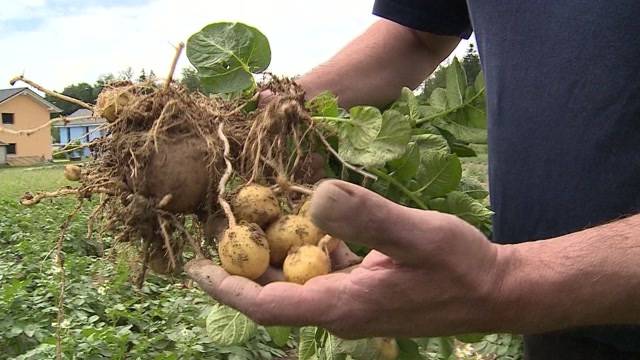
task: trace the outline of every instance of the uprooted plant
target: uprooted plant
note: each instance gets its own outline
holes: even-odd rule
[[[171,79],[184,44],[178,47],[165,83],[116,81],[103,89],[95,106],[56,94],[23,77],[13,79],[92,110],[94,116],[106,119],[105,136],[75,148],[88,145],[94,157],[81,166],[67,165],[64,175],[79,185],[52,192],[25,193],[22,205],[34,205],[47,198],[76,195],[80,203],[96,195],[100,199],[90,217],[88,236],[96,229],[113,234],[116,242],[134,243],[141,250],[141,265],[136,282],[142,286],[147,268],[159,274],[179,274],[186,257],[218,259],[227,271],[253,279],[260,277],[270,265],[283,268],[286,280],[300,283],[331,271],[330,254],[340,241],[322,233],[307,217],[308,201],[315,182],[324,177],[339,177],[368,187],[395,201],[410,206],[454,213],[487,232],[491,213],[481,201],[487,195],[479,184],[463,179],[459,157],[475,154],[468,144],[484,140],[484,85],[480,76],[470,88],[460,64],[454,61],[447,76],[447,89],[436,89],[427,103],[421,103],[408,88],[403,90],[401,98],[384,111],[363,105],[344,112],[333,95],[324,93],[306,102],[303,90],[292,80],[264,74],[270,62],[270,49],[266,37],[254,28],[238,23],[212,23],[191,37],[185,49],[209,95],[189,91]],[[267,89],[277,96],[267,106],[257,108],[258,95]],[[27,136],[46,127],[18,131],[0,130]],[[50,122],[71,120],[62,116]],[[259,83],[253,75],[264,73]],[[59,311],[64,299],[61,294]]]

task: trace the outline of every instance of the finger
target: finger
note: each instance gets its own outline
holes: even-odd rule
[[[359,263],[362,262],[362,257],[359,256],[351,251],[351,250],[344,242],[340,240],[336,248],[330,254],[332,269],[334,271],[340,270]]]
[[[346,182],[335,180],[328,180],[321,183],[314,193],[310,213],[314,223],[331,235],[347,241],[362,244],[376,249],[397,260],[406,262],[421,261],[424,253],[416,250],[422,249],[426,241],[439,239],[446,236],[448,218],[444,215],[436,212],[413,209],[396,204],[375,193],[361,187]]]
[[[259,93],[258,102],[258,107],[260,108],[264,108],[270,102],[274,99],[275,95],[271,90],[263,90],[263,91]]]
[[[261,324],[266,325],[287,325],[291,326],[320,325],[325,324],[331,316],[334,301],[338,298],[340,281],[336,278],[346,276],[345,274],[333,274],[325,276],[332,278],[327,280],[311,281],[304,286],[291,283],[279,282],[271,283],[263,287],[244,277],[230,275],[220,267],[215,265],[209,260],[193,260],[184,267],[190,277],[199,284],[202,289],[218,301],[234,308]]]
[[[269,266],[265,273],[255,280],[258,284],[262,285],[266,285],[266,284],[278,281],[284,281],[284,274],[282,270],[271,266]]]

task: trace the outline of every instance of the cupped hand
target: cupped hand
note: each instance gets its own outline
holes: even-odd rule
[[[500,248],[487,240],[484,235],[467,223],[451,215],[403,207],[361,187],[340,181],[324,181],[315,191],[311,211],[313,221],[326,232],[346,241],[366,245],[373,249],[357,267],[348,273],[335,273],[315,278],[302,285],[283,282],[273,282],[263,286],[245,278],[231,275],[208,260],[191,261],[186,267],[187,273],[212,297],[239,310],[259,323],[265,325],[320,326],[343,338],[357,338],[373,336],[393,336],[397,337],[436,336],[495,330],[497,325],[496,309],[503,275]]]

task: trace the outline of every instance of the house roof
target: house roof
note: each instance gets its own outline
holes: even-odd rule
[[[92,116],[90,118],[86,118],[82,119],[72,120],[65,122],[61,122],[54,125],[54,127],[70,127],[79,126],[96,125],[100,125],[106,123],[106,120],[103,118],[93,117],[92,111],[87,109],[79,109],[66,117],[68,118]]]
[[[30,89],[25,87],[20,88],[0,89],[0,104],[9,100],[21,94],[30,96],[39,102],[47,108],[49,112],[56,113],[62,112],[62,110],[41,96]]]

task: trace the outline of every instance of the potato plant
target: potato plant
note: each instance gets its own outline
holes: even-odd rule
[[[75,195],[80,203],[93,196],[101,197],[89,218],[89,234],[94,225],[113,236],[116,243],[137,245],[141,262],[136,284],[142,287],[148,269],[161,274],[180,274],[184,261],[194,257],[219,261],[228,272],[256,280],[270,264],[283,267],[286,280],[301,283],[331,270],[328,254],[337,241],[325,236],[308,218],[308,200],[319,177],[338,178],[365,186],[402,205],[453,213],[489,235],[491,214],[483,201],[488,194],[478,185],[463,178],[460,158],[476,155],[471,144],[486,143],[486,117],[484,111],[484,84],[481,74],[470,87],[460,63],[455,59],[447,69],[447,87],[434,90],[426,100],[417,98],[410,89],[403,89],[398,100],[383,110],[369,105],[341,109],[335,96],[327,92],[305,102],[304,92],[293,80],[264,74],[271,60],[268,39],[258,30],[242,23],[212,23],[190,37],[185,51],[209,95],[189,91],[171,81],[180,46],[166,83],[113,83],[100,94],[96,106],[82,104],[107,119],[106,136],[89,143],[95,157],[81,168],[67,168],[64,176],[78,182],[78,187],[24,194],[22,205],[34,205],[47,198]],[[392,339],[341,340],[318,328],[297,329],[299,359],[405,359],[422,358],[420,340]],[[238,345],[255,335],[258,328],[247,318],[227,307],[216,305],[207,318],[206,329],[218,346]],[[265,108],[256,108],[257,94],[268,89],[277,96]],[[289,339],[293,329],[271,328],[267,330],[273,339]],[[76,212],[71,213],[63,225],[57,249],[61,249],[64,233]],[[59,322],[63,320],[62,304],[65,298],[60,295]],[[263,74],[262,81],[255,81],[255,74]],[[357,252],[367,252],[351,244]]]

